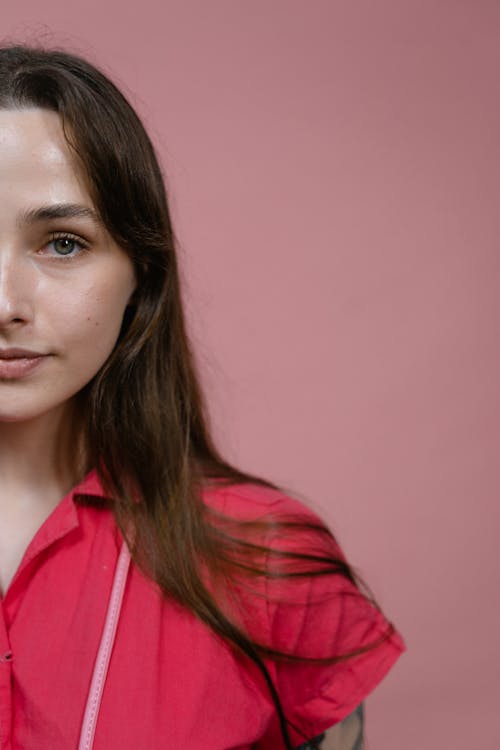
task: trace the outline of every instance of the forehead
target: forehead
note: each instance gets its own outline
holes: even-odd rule
[[[3,200],[13,198],[32,200],[35,196],[39,202],[43,195],[44,200],[59,201],[89,199],[84,180],[76,160],[65,139],[60,118],[57,113],[43,109],[0,110],[0,190]]]

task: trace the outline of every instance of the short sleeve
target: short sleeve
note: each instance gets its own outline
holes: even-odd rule
[[[267,576],[235,581],[235,596],[231,595],[231,613],[254,641],[274,650],[305,657],[305,661],[264,660],[279,695],[293,744],[298,747],[351,715],[383,679],[407,647],[396,629],[353,582],[339,572],[322,575],[300,575],[302,569],[312,567],[307,560],[296,568],[296,560],[291,560],[287,569],[286,552],[293,552],[346,563],[346,558],[337,540],[317,528],[325,528],[320,519],[301,502],[278,491],[246,484],[222,489],[207,498],[211,506],[224,515],[237,521],[264,522],[257,527],[269,529],[256,541],[262,548],[276,551],[267,555]],[[284,745],[274,705],[269,707],[270,720],[254,748],[258,750],[284,750]],[[282,577],[271,574],[283,551],[286,571],[300,574]],[[306,660],[339,657],[369,647],[365,652],[331,663],[315,663]],[[262,694],[268,706],[271,701],[267,687],[262,684]]]
[[[371,646],[363,653],[329,664],[266,661],[280,697],[289,726],[292,740],[296,746],[320,734],[351,714],[386,675],[405,648],[404,641],[394,627],[351,581],[339,574],[322,575],[269,580],[267,585],[266,604],[269,641],[273,648],[309,658],[337,657]],[[273,546],[285,551],[318,552],[318,541],[314,534],[298,532],[274,541]],[[259,750],[276,750],[283,747],[277,717],[255,747]],[[280,512],[299,513],[304,520],[317,521],[317,517],[298,503],[287,498]],[[320,545],[324,552],[346,561],[342,550],[332,538],[323,536]]]

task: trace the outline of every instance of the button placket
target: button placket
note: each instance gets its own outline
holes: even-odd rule
[[[3,602],[0,607],[0,746],[2,749],[10,747],[11,730],[12,720],[12,668],[13,654],[11,649],[4,615]]]

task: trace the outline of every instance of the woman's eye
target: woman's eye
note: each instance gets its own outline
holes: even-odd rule
[[[53,252],[50,256],[55,257],[75,257],[81,254],[86,248],[82,240],[69,235],[67,236],[63,236],[53,237],[46,246],[46,248],[52,248]]]

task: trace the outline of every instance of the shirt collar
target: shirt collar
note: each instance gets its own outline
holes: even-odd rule
[[[85,512],[85,508],[75,502],[75,494],[93,495],[99,497],[104,497],[104,493],[96,472],[92,470],[60,500],[49,515],[35,533],[25,552],[6,594],[9,599],[13,596],[20,579],[20,575],[33,559],[56,542],[81,527],[81,514]]]
[[[82,481],[68,492],[58,503],[36,532],[24,554],[19,570],[23,568],[42,551],[75,529],[79,527],[80,522],[77,508],[74,501],[74,493],[83,491],[95,493],[99,491],[98,481],[94,471],[91,471]]]
[[[85,494],[94,495],[100,497],[105,497],[105,494],[95,468],[93,468],[69,493],[73,499],[74,494]]]
[[[95,469],[93,469],[75,486],[62,498],[38,530],[27,551],[26,559],[22,562],[26,564],[44,549],[80,526],[79,509],[74,499],[75,494],[86,494],[104,497],[104,493]]]

